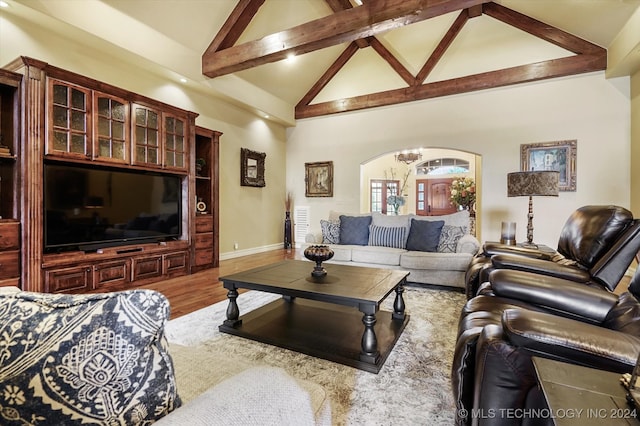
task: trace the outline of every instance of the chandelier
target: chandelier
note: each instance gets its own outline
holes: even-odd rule
[[[422,154],[419,152],[401,152],[403,153],[399,153],[395,154],[395,160],[398,162],[402,162],[408,165],[414,162],[422,159]]]

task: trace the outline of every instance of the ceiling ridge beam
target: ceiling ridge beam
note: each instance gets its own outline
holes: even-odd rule
[[[419,72],[416,77],[414,85],[419,85],[423,83],[444,55],[444,54],[469,19],[468,9],[464,9],[458,16],[452,25],[436,47]]]
[[[418,86],[396,89],[311,105],[296,107],[295,118],[300,119],[390,105],[494,88],[596,71],[606,70],[606,55],[596,54],[582,54],[563,58],[555,59],[499,70],[486,72],[448,80],[429,83]]]
[[[371,36],[447,13],[486,3],[489,0],[381,0],[366,2],[361,6],[338,12],[259,39],[213,52],[209,50],[202,55],[202,73],[211,78],[284,59],[290,54],[298,55]]]
[[[296,106],[296,108],[308,105],[330,81],[359,49],[356,42],[351,42],[341,54],[325,72],[316,82],[312,87],[303,97]]]
[[[604,53],[606,56],[606,50],[599,46],[581,38],[518,12],[495,3],[491,2],[483,5],[483,13],[491,17],[560,47],[578,54],[588,53],[593,54]]]
[[[263,4],[265,0],[239,0],[237,4],[206,50],[204,55],[208,55],[220,50],[223,50],[234,45],[247,27],[259,9]]]

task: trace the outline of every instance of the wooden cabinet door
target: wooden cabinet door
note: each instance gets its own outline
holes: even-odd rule
[[[132,163],[138,165],[143,165],[162,166],[162,154],[160,145],[161,141],[161,113],[159,110],[137,104],[132,104],[132,117],[133,159]]]
[[[451,178],[445,179],[432,179],[416,180],[416,214],[426,216],[435,216],[453,213],[457,210],[451,202],[450,195],[451,182],[455,179]]]
[[[90,159],[92,155],[91,136],[91,90],[55,79],[50,79],[48,83],[48,102],[47,106],[48,135],[46,142],[46,154],[68,158],[75,158]]]
[[[187,140],[187,123],[185,119],[165,113],[163,130],[164,138],[164,167],[170,169],[174,169],[183,171],[188,169]]]
[[[66,268],[47,270],[45,272],[44,282],[45,292],[53,293],[58,292],[85,292],[91,290],[93,281],[92,267],[85,265]]]
[[[130,118],[129,103],[125,100],[114,96],[99,92],[94,92],[94,105],[93,105],[95,128],[94,129],[94,158],[98,160],[124,164],[130,163]]]

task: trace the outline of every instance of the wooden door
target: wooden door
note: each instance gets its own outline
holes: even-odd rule
[[[447,178],[445,179],[432,179],[416,180],[416,214],[426,216],[435,216],[453,213],[457,210],[450,200],[450,189],[453,178]]]

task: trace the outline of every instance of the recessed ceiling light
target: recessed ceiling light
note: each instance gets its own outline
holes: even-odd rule
[[[291,53],[287,55],[286,61],[287,63],[291,63],[295,62],[296,58],[296,55],[293,53]]]
[[[0,7],[4,8],[8,8],[9,6],[9,4],[5,1],[0,1]]]
[[[178,80],[182,83],[187,83],[188,80],[185,78],[183,77]]]

